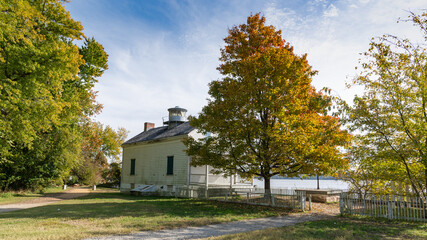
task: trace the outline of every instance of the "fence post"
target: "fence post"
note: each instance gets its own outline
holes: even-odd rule
[[[396,217],[394,211],[395,208],[396,210],[395,195],[391,195],[392,209],[392,216],[395,220]]]
[[[419,210],[417,209],[420,209],[419,199],[420,198],[417,197],[413,198],[413,199],[415,207],[416,211],[415,209],[415,213],[414,216],[416,221],[419,220],[420,216],[419,215]]]
[[[274,198],[274,194],[271,194],[271,201],[273,207],[275,205]]]
[[[225,201],[228,201],[228,193],[226,191],[225,196]]]
[[[305,211],[305,203],[306,199],[305,199],[306,197],[304,193],[306,193],[302,191],[298,194],[300,195],[300,200],[301,210],[304,211]]]
[[[363,210],[361,212],[362,215],[367,215],[368,214],[366,210],[366,198],[361,198],[361,201],[363,201]]]
[[[425,221],[427,221],[426,218],[426,213],[427,209],[424,203],[426,199],[427,198],[422,199],[424,198],[420,198],[421,202],[422,215],[420,216],[422,216],[422,220]]]
[[[309,198],[309,211],[313,210],[312,209],[312,196],[310,193]]]
[[[387,199],[389,200],[388,203],[388,219],[391,220],[393,219],[393,212],[392,203],[391,199]]]
[[[427,217],[427,205],[426,207],[427,202],[427,198],[423,198],[425,199],[421,199],[422,203],[423,216],[423,220],[426,221],[427,221],[426,219]]]
[[[249,203],[249,197],[250,193],[247,193],[247,196],[246,203]]]

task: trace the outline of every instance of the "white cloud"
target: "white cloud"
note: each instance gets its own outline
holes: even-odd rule
[[[300,20],[295,11],[291,9],[285,8],[277,8],[275,3],[270,3],[270,5],[269,3],[264,11],[263,11],[268,22],[270,24],[274,26],[281,26],[285,28],[295,28]]]
[[[330,4],[328,8],[323,12],[323,16],[328,17],[336,17],[339,15],[338,12],[337,6],[336,8],[333,4]]]
[[[296,53],[307,53],[309,62],[320,73],[312,79],[316,88],[329,87],[338,95],[351,102],[353,97],[360,89],[346,89],[345,82],[349,82],[357,73],[356,68],[361,53],[367,50],[372,37],[380,36],[385,33],[389,33],[414,38],[419,34],[418,29],[411,27],[411,23],[403,23],[397,24],[396,20],[407,15],[404,9],[419,9],[423,6],[422,1],[411,1],[407,2],[397,1],[360,1],[343,0],[329,4],[324,1],[309,2],[307,6],[315,6],[315,9],[310,10],[310,14],[302,14],[301,11],[285,10],[276,4],[267,6],[270,19],[274,19],[283,15],[283,12],[292,12],[292,20],[286,20],[299,26],[291,27],[283,21],[267,21],[282,29],[285,37],[294,47]]]
[[[425,7],[425,0],[400,1],[380,0],[375,1],[359,0],[346,0],[330,1],[324,0],[302,1],[273,1],[264,4],[257,1],[220,1],[207,8],[197,1],[174,2],[171,11],[179,17],[167,16],[168,20],[176,20],[170,30],[152,26],[149,20],[130,16],[113,8],[98,12],[106,4],[96,1],[72,1],[71,6],[81,6],[70,13],[74,18],[82,21],[86,34],[94,37],[102,43],[110,56],[109,61],[110,68],[100,80],[96,88],[99,92],[98,101],[104,104],[104,109],[98,120],[113,127],[122,126],[131,131],[130,136],[134,136],[142,130],[144,121],[154,122],[158,125],[163,123],[161,117],[167,115],[167,108],[178,105],[188,109],[190,114],[196,115],[206,103],[209,82],[220,77],[217,71],[219,52],[228,28],[245,22],[247,16],[252,13],[262,12],[269,23],[282,30],[283,37],[293,45],[297,54],[307,53],[309,62],[320,73],[312,79],[316,88],[329,87],[349,102],[357,91],[346,89],[344,83],[357,73],[354,69],[360,57],[359,53],[367,50],[371,38],[387,33],[410,37],[419,36],[419,31],[408,23],[395,24],[398,17],[406,17],[408,9],[416,11]]]

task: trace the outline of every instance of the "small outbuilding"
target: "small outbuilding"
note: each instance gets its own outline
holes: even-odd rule
[[[182,140],[190,136],[197,139],[205,137],[190,125],[186,118],[186,109],[177,106],[168,109],[169,115],[163,122],[163,126],[155,128],[155,124],[146,122],[144,125],[144,131],[122,144],[123,152],[121,183],[120,188],[121,192],[129,192],[133,191],[137,192],[156,193],[175,192],[177,188],[203,187],[204,189],[213,188],[227,188],[249,184],[236,175],[229,177],[225,177],[224,174],[211,174],[212,167],[208,166],[194,167],[190,166],[191,158],[185,153],[186,147]]]

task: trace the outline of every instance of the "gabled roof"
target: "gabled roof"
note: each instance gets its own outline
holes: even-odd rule
[[[166,138],[189,134],[194,128],[189,125],[189,122],[186,122],[169,129],[168,126],[164,126],[150,129],[139,134],[123,143],[122,145],[132,144],[135,143],[148,141],[164,139]]]

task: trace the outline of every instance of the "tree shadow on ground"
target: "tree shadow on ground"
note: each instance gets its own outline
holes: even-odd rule
[[[267,207],[238,204],[230,204],[212,201],[208,201],[191,199],[183,199],[163,197],[143,197],[133,196],[117,193],[93,193],[77,199],[67,200],[44,206],[0,214],[0,219],[13,218],[13,219],[24,218],[36,218],[41,219],[56,218],[79,219],[96,218],[101,219],[117,217],[152,217],[161,216],[174,218],[200,218],[219,217],[231,215],[239,215],[262,214],[271,216],[274,215],[285,214],[287,211],[283,209],[279,210]]]

